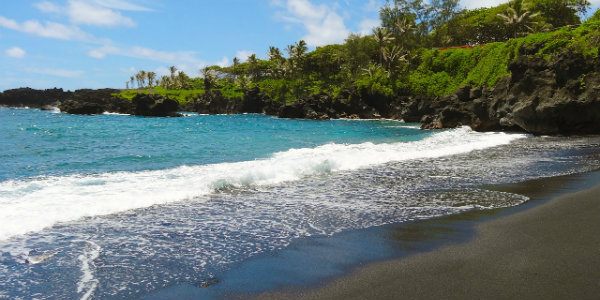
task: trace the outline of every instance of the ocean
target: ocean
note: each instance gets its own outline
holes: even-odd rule
[[[465,127],[448,130],[422,131],[417,125],[390,120],[339,120],[319,121],[282,119],[261,115],[202,115],[187,113],[182,118],[148,118],[124,115],[75,116],[52,111],[0,107],[0,299],[149,299],[158,292],[178,285],[209,289],[226,283],[223,276],[240,269],[250,279],[259,273],[255,258],[276,256],[292,244],[312,239],[329,239],[356,231],[471,211],[516,206],[528,201],[526,196],[485,189],[489,186],[595,170],[600,167],[600,137],[539,137],[518,133],[477,133]],[[307,284],[316,279],[314,271],[270,281],[269,289],[280,285]],[[238,292],[261,292],[255,287],[239,287]]]

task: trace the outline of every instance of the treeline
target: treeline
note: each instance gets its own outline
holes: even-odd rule
[[[313,94],[326,93],[336,96],[342,89],[355,89],[368,94],[387,96],[417,94],[439,95],[452,92],[458,85],[466,83],[476,85],[491,84],[506,71],[506,61],[515,55],[514,44],[501,43],[534,33],[543,34],[570,25],[576,26],[582,23],[580,18],[590,7],[588,0],[513,0],[495,7],[472,10],[462,10],[459,6],[459,0],[393,0],[380,9],[381,26],[372,30],[372,34],[364,36],[352,34],[341,44],[322,46],[309,53],[306,43],[302,40],[282,50],[272,46],[268,48],[267,59],[262,60],[252,53],[244,63],[234,57],[233,64],[227,67],[209,66],[200,70],[201,77],[193,78],[171,66],[169,75],[158,78],[154,72],[141,71],[130,78],[126,85],[128,89],[136,87],[144,92],[156,92],[171,95],[183,102],[210,91],[220,91],[225,97],[232,98],[241,97],[247,88],[257,88],[275,101],[288,102]],[[442,47],[467,45],[474,46],[484,44],[488,45],[467,50],[439,51]],[[484,54],[500,61],[492,61],[486,66],[478,65]],[[125,91],[124,98],[138,91]],[[490,68],[498,65],[498,69]]]

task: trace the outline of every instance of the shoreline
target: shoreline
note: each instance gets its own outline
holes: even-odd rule
[[[599,250],[600,238],[597,233],[600,229],[600,200],[596,199],[600,193],[600,171],[539,179],[526,182],[488,188],[494,190],[524,194],[532,199],[521,206],[487,211],[474,211],[427,221],[439,224],[447,222],[468,223],[459,226],[462,234],[449,234],[442,231],[436,239],[444,239],[444,235],[451,237],[441,246],[419,251],[415,254],[357,266],[348,273],[331,279],[322,284],[305,287],[289,287],[252,295],[228,295],[235,298],[284,299],[465,299],[473,298],[498,299],[563,299],[568,298],[597,299],[600,292],[600,268],[600,260],[596,254]],[[411,226],[397,225],[395,238],[408,243],[414,236]],[[469,226],[474,231],[470,235]]]

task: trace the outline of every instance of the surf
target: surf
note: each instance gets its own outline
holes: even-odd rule
[[[349,171],[399,161],[443,157],[508,144],[517,139],[526,138],[521,134],[495,133],[479,133],[465,127],[439,132],[419,141],[375,144],[371,142],[355,144],[340,144],[332,143],[310,148],[299,148],[275,153],[266,159],[179,167],[169,169],[131,172],[113,172],[98,174],[78,174],[66,176],[44,176],[0,182],[0,240],[5,240],[15,236],[42,230],[57,223],[73,221],[86,217],[105,215],[192,199],[224,189],[274,185],[284,182],[301,180],[306,177],[324,175],[334,172]]]

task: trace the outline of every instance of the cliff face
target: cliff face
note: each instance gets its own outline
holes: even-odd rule
[[[564,53],[549,60],[536,57],[521,56],[509,64],[510,77],[501,79],[493,88],[480,88],[462,87],[451,95],[434,99],[429,102],[429,115],[423,115],[423,128],[447,128],[459,125],[470,125],[473,129],[482,131],[495,130],[512,130],[523,131],[535,134],[561,134],[600,133],[600,62],[599,58],[587,59],[580,54]]]

